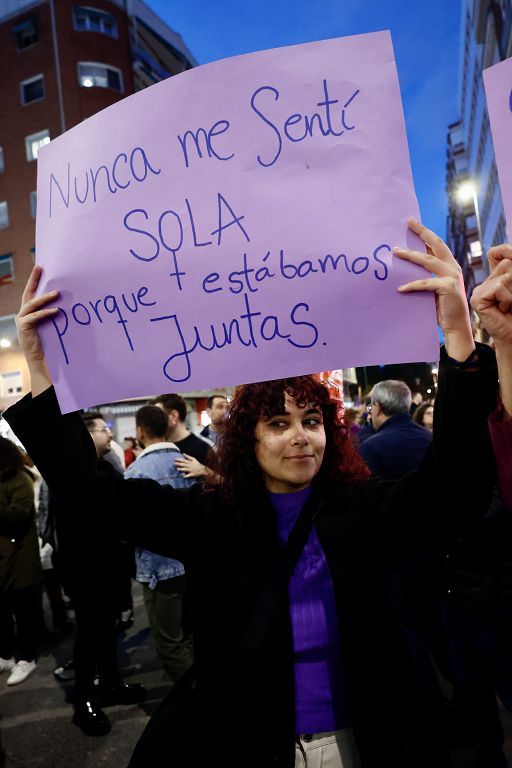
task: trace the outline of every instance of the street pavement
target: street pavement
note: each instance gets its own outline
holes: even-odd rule
[[[112,733],[102,737],[85,736],[71,721],[72,708],[69,702],[74,683],[58,683],[52,671],[70,657],[73,639],[71,635],[54,644],[42,647],[36,670],[23,684],[12,687],[6,685],[7,674],[0,675],[0,726],[7,756],[7,768],[126,768],[133,749],[150,716],[171,687],[170,678],[162,671],[151,641],[140,587],[134,581],[135,622],[131,629],[120,635],[119,656],[122,673],[127,682],[143,682],[148,692],[147,701],[141,705],[109,707],[106,711],[112,723]]]

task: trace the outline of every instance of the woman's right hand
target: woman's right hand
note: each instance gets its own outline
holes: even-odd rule
[[[43,269],[39,265],[35,265],[28,280],[23,293],[20,309],[16,317],[16,324],[20,346],[28,365],[31,379],[31,386],[33,397],[48,388],[51,384],[51,378],[48,371],[37,327],[38,323],[53,316],[59,311],[58,307],[45,307],[49,302],[55,300],[58,296],[58,291],[52,291],[39,296],[35,295]]]

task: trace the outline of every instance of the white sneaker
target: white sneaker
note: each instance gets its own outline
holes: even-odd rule
[[[22,682],[36,669],[36,665],[35,661],[30,661],[20,660],[13,667],[11,674],[7,680],[7,685],[16,685]]]
[[[14,658],[7,659],[0,657],[0,672],[2,672],[11,671],[15,665],[15,661]]]

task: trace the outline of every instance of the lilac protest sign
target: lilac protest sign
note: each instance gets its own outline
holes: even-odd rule
[[[59,314],[42,328],[43,342],[63,411],[159,391],[183,391],[296,375],[339,367],[436,359],[438,345],[432,296],[399,295],[395,288],[423,271],[390,256],[393,245],[419,244],[406,227],[407,217],[420,215],[413,187],[398,80],[389,32],[382,32],[254,53],[193,69],[136,94],[103,111],[51,142],[40,151],[38,175],[37,259],[45,269],[41,290],[60,289]]]
[[[505,214],[509,229],[512,225],[512,167],[511,163],[512,153],[512,58],[506,60],[483,71],[484,83],[496,161]]]

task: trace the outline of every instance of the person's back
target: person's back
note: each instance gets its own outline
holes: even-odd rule
[[[175,465],[175,459],[181,457],[182,453],[171,443],[162,443],[157,446],[142,451],[142,452],[125,472],[125,478],[150,478],[155,480],[162,485],[170,485],[175,488],[186,488],[191,486],[193,482],[182,475],[177,469]]]
[[[184,617],[186,582],[184,565],[177,560],[160,555],[140,547],[135,548],[136,578],[143,587],[143,595],[151,631],[157,652],[164,668],[175,682],[185,673],[192,663],[192,648],[191,635]],[[140,478],[153,479],[161,485],[169,485],[175,488],[187,488],[195,483],[184,477],[178,470],[175,463],[176,459],[183,456],[174,444],[166,440],[168,429],[168,417],[162,409],[152,404],[138,409],[136,416],[137,440],[145,448],[125,472],[125,478],[130,479]]]
[[[419,466],[432,440],[432,435],[424,428],[414,422],[408,414],[398,414],[387,420],[376,433],[364,441],[360,447],[360,453],[374,474],[386,479],[398,479]]]
[[[372,425],[376,431],[374,435],[365,440],[360,449],[360,454],[374,475],[385,479],[396,480],[418,467],[422,460],[432,439],[431,433],[413,421],[410,415],[411,393],[405,382],[396,380],[385,380],[375,385],[371,393]]]

